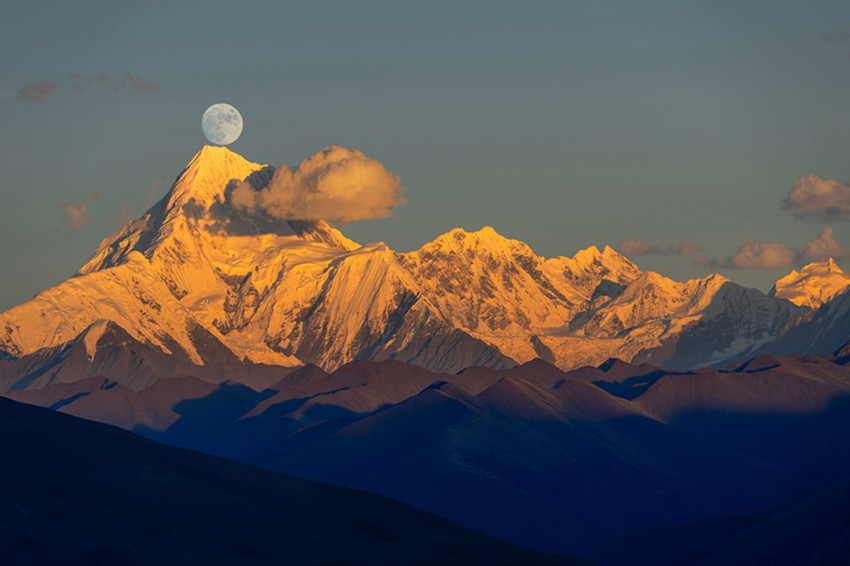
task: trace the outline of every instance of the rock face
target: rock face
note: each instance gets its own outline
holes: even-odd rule
[[[413,252],[398,255],[383,244],[357,245],[325,222],[278,220],[239,208],[231,201],[234,188],[243,180],[258,191],[269,182],[272,169],[246,160],[224,148],[205,147],[194,156],[166,196],[143,215],[103,241],[89,261],[73,277],[0,315],[0,351],[7,366],[13,358],[51,355],[83,340],[93,361],[99,342],[90,335],[109,323],[140,344],[198,366],[252,364],[291,366],[312,363],[330,371],[353,359],[396,360],[416,363],[437,371],[457,371],[476,364],[502,369],[540,356],[564,369],[602,362],[611,357],[640,362],[704,365],[749,352],[756,346],[774,339],[793,316],[807,308],[784,299],[798,283],[783,284],[774,297],[740,287],[719,276],[679,283],[650,272],[642,273],[633,263],[609,247],[581,250],[573,257],[543,259],[524,243],[499,236],[490,226],[471,233],[457,228]],[[127,376],[107,375],[130,386]]]

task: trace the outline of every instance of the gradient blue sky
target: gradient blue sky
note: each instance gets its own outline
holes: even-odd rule
[[[221,101],[236,105],[246,121],[242,137],[229,148],[256,162],[295,165],[328,144],[355,147],[401,176],[407,202],[391,218],[348,223],[342,231],[359,242],[384,241],[399,252],[414,249],[455,226],[474,230],[490,224],[503,235],[527,241],[540,256],[571,255],[580,248],[636,238],[661,247],[685,241],[700,243],[710,258],[733,255],[744,237],[801,248],[826,225],[799,221],[779,207],[795,179],[810,174],[845,182],[850,178],[850,2],[794,2],[769,1],[637,2],[623,0],[606,2],[408,2],[42,2],[6,4],[0,28],[3,71],[0,81],[0,152],[3,204],[0,210],[0,309],[5,309],[70,276],[117,226],[122,206],[138,217],[153,196],[161,196],[203,142],[199,117],[210,104]],[[787,270],[748,270],[691,266],[692,256],[634,256],[639,266],[682,280],[718,271],[743,284],[767,290]],[[159,84],[159,92],[111,92],[95,85],[74,95],[71,75],[121,77],[128,73]],[[102,197],[87,204],[90,220],[70,239],[58,204],[79,203],[96,190]],[[38,103],[15,97],[20,88],[43,82],[56,87]],[[834,222],[835,238],[850,248],[850,228]]]

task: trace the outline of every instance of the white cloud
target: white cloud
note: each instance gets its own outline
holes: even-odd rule
[[[230,199],[234,207],[284,220],[324,220],[337,223],[389,216],[392,208],[402,204],[400,179],[391,173],[379,162],[368,158],[358,150],[332,146],[324,149],[303,162],[295,170],[287,165],[278,166],[267,186],[257,189],[245,180],[233,190]]]
[[[709,266],[723,267],[741,269],[773,269],[788,268],[795,264],[798,256],[797,252],[784,244],[777,242],[761,242],[756,239],[743,238],[735,255],[712,259],[702,255],[696,257],[693,261],[693,265],[702,267]]]
[[[831,258],[835,260],[839,260],[845,258],[847,254],[843,246],[834,239],[832,227],[825,227],[822,231],[819,236],[807,242],[805,249],[802,255],[803,259],[808,262],[822,262]]]
[[[848,257],[847,251],[834,237],[832,227],[825,227],[818,236],[808,241],[802,251],[778,242],[761,242],[756,239],[743,238],[737,252],[732,256],[727,256],[713,259],[701,254],[695,257],[692,264],[701,267],[721,267],[741,269],[785,269],[801,263],[822,262],[831,259],[840,260]]]
[[[802,220],[831,221],[850,221],[850,183],[840,183],[833,179],[825,180],[813,175],[808,176],[795,180],[789,193],[783,201],[782,208],[786,210],[791,210],[795,217]]]

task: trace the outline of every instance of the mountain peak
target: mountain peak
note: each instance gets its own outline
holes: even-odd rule
[[[524,255],[533,253],[527,245],[522,242],[504,237],[490,226],[485,226],[477,231],[469,232],[461,228],[455,228],[443,234],[420,248],[419,252],[429,252],[434,250],[457,251],[481,250],[485,249],[491,252],[504,252],[511,253],[516,250]]]
[[[850,285],[850,273],[843,271],[832,258],[824,262],[814,262],[807,265],[799,271],[794,271],[777,281],[770,293],[776,297],[786,299],[798,305],[816,308],[846,290]]]
[[[627,283],[639,276],[641,272],[630,260],[609,246],[605,246],[601,252],[596,245],[592,245],[587,248],[580,250],[571,258],[564,258],[573,273],[584,272],[594,272],[601,276],[615,281],[619,283]]]
[[[603,260],[622,260],[631,263],[630,260],[606,244],[601,251],[597,246],[592,245],[577,252],[572,259],[579,264],[587,264]]]
[[[592,245],[587,248],[580,250],[574,255],[573,260],[578,262],[585,263],[591,262],[594,258],[598,258],[602,255],[596,245]]]
[[[225,148],[205,145],[191,159],[172,187],[168,199],[167,208],[181,207],[193,200],[198,204],[209,206],[222,195],[228,182],[233,179],[243,180],[252,173],[265,166],[246,160],[240,155]]]
[[[845,273],[836,263],[833,258],[829,258],[826,262],[813,262],[808,264],[801,269],[799,273],[823,273],[827,274],[834,273],[841,274]]]

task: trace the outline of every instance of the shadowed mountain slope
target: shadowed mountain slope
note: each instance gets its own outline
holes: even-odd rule
[[[546,556],[472,531],[392,500],[347,489],[288,477],[245,465],[197,453],[164,446],[114,428],[0,398],[0,448],[8,465],[0,468],[0,559],[5,564],[249,564],[471,564],[575,564],[571,558]]]
[[[138,341],[116,323],[109,321],[97,321],[76,339],[56,347],[45,348],[12,361],[0,360],[0,391],[12,391],[41,388],[53,383],[68,383],[93,377],[106,377],[137,391],[147,388],[161,379],[192,376],[214,383],[229,380],[241,382],[259,390],[276,383],[294,368],[245,362],[234,357],[232,353],[208,336],[208,351],[219,350],[223,353],[216,361],[210,360],[204,365],[195,364],[182,356],[167,354],[158,349]]]
[[[389,495],[483,531],[546,551],[583,551],[611,537],[635,528],[752,511],[782,503],[850,475],[850,370],[823,357],[762,356],[725,372],[706,368],[685,373],[611,360],[598,367],[565,372],[539,359],[505,371],[473,367],[457,374],[437,374],[412,364],[359,360],[328,374],[314,365],[297,369],[263,392],[232,382],[211,384],[194,379],[163,380],[138,393],[101,379],[9,394],[15,397],[77,415],[111,421],[166,443],[198,449],[292,474]]]
[[[829,566],[845,564],[850,553],[850,482],[843,481],[781,506],[745,514],[711,517],[693,522],[630,531],[605,542],[589,553],[589,557],[599,566],[698,566],[772,564],[789,564],[811,566]]]

